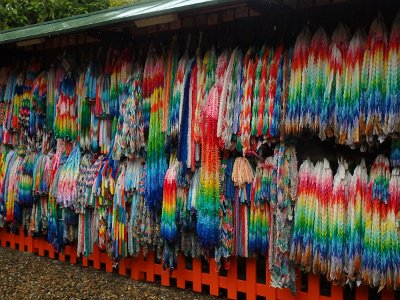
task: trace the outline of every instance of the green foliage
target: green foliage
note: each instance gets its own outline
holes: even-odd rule
[[[143,2],[143,0],[142,1],[140,0],[110,0],[110,7],[116,7],[129,4],[140,2]]]
[[[42,22],[91,12],[107,8],[110,6],[110,0],[0,0],[0,30],[3,30],[28,25]]]

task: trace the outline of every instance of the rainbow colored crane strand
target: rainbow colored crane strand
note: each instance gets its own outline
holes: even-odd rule
[[[267,181],[267,182],[271,183],[271,175],[272,177],[271,167],[273,168],[273,157],[268,157],[264,163],[260,163],[257,167],[255,176],[252,185],[250,209],[248,240],[248,253],[250,257],[258,254],[263,255],[267,255],[268,249],[269,217],[269,208],[268,204],[270,195],[264,194],[263,191],[263,182]]]
[[[268,66],[269,48],[263,46],[258,54],[256,58],[256,64],[255,62],[256,67],[254,79],[253,95],[252,114],[251,122],[250,127],[251,125],[251,135],[256,136],[258,132],[258,127],[260,127],[259,123],[263,121],[258,118],[264,114],[265,100],[265,84],[266,86],[265,79],[266,69]],[[264,89],[264,93],[263,98],[261,94],[261,89]],[[262,74],[264,74],[264,82],[262,82]],[[264,86],[261,85],[264,84]]]
[[[0,153],[0,206],[0,226],[4,226],[5,217],[6,213],[5,194],[5,188],[6,174],[9,161],[11,157],[9,154],[11,152],[6,150],[4,146],[1,146],[2,151]]]
[[[56,110],[55,109],[55,104],[58,96],[56,90],[58,89],[59,83],[61,79],[61,68],[57,68],[53,66],[49,69],[49,70],[47,74],[47,89],[46,122],[46,127],[47,131],[49,131],[53,130]]]
[[[154,73],[154,69],[156,62],[156,58],[154,54],[152,49],[150,47],[144,67],[143,76],[143,102],[142,107],[143,113],[144,131],[147,137],[149,129],[150,124],[151,102],[151,96],[155,88],[153,83]]]
[[[385,255],[387,255],[385,248],[386,247],[384,237],[386,233],[386,221],[389,186],[390,176],[389,165],[389,161],[384,155],[379,155],[375,160],[370,171],[369,192],[365,207],[365,229],[363,255],[363,264],[362,279],[370,285],[376,287],[385,285],[383,274],[387,267]]]
[[[60,83],[59,94],[56,104],[56,113],[54,127],[54,134],[56,138],[68,139],[73,140],[77,140],[77,131],[78,127],[77,118],[77,106],[76,100],[75,81],[71,74],[67,72]]]
[[[386,270],[384,268],[383,276],[387,277],[386,278],[386,284],[388,288],[399,288],[400,284],[400,242],[398,233],[397,228],[397,224],[396,220],[399,209],[400,193],[400,171],[397,166],[392,172],[391,178],[389,182],[389,195],[387,211],[386,227],[385,244],[385,248],[388,252],[387,261],[388,262]]]
[[[361,75],[363,63],[363,59],[365,44],[365,36],[362,30],[357,30],[350,42],[347,54],[345,60],[346,61],[344,78],[343,99],[343,104],[345,105],[339,114],[341,114],[342,120],[338,120],[339,124],[347,124],[347,128],[343,126],[335,127],[335,136],[339,137],[343,136],[342,139],[346,138],[346,144],[353,147],[361,142],[361,134],[364,134],[361,127],[365,122],[364,115],[360,109],[361,93]],[[336,131],[340,128],[342,128],[344,132]]]
[[[220,221],[220,242],[218,247],[215,252],[215,260],[218,266],[222,265],[222,258],[228,258],[234,254],[234,225],[233,202],[235,195],[235,188],[232,179],[232,174],[234,159],[225,157],[221,162],[221,200]],[[191,190],[189,190],[189,199],[192,195]],[[193,177],[193,181],[197,180],[197,177]],[[193,182],[196,184],[198,182]],[[194,175],[197,176],[197,173]]]
[[[177,158],[182,164],[182,176],[186,176],[186,169],[193,167],[192,158],[193,160],[193,155],[191,147],[193,146],[191,142],[192,114],[192,101],[191,97],[193,96],[190,90],[190,85],[192,74],[194,70],[195,62],[194,58],[188,61],[184,77],[183,93],[180,105],[179,116],[178,146],[177,149]]]
[[[58,174],[59,178],[57,184],[57,203],[64,207],[74,208],[76,205],[78,192],[77,187],[80,168],[80,163],[81,155],[79,146],[76,146],[71,152],[68,158],[63,166],[59,169]]]
[[[365,51],[364,64],[367,69],[363,68],[363,72],[369,72],[363,75],[364,79],[368,75],[368,84],[365,97],[366,103],[360,103],[362,108],[364,104],[367,109],[365,133],[368,143],[375,135],[382,139],[384,134],[383,127],[385,107],[386,87],[386,72],[385,74],[388,40],[386,28],[382,17],[378,17],[372,23],[366,45],[367,51]]]
[[[182,189],[178,189],[178,174],[183,166],[175,157],[171,157],[170,167],[167,171],[164,181],[164,187],[163,202],[161,218],[161,223],[160,236],[164,241],[163,258],[165,267],[172,269],[176,266],[176,257],[175,250],[179,248],[175,246],[181,237],[181,242],[184,243],[184,237],[179,235],[181,227],[184,223],[183,215],[186,210],[186,205],[183,204]],[[185,251],[186,249],[181,249]]]
[[[18,121],[18,118],[22,104],[24,97],[24,74],[20,73],[17,78],[16,80],[16,84],[14,90],[14,96],[12,99],[11,104],[10,117],[11,121],[8,125],[7,128],[10,132],[11,131],[18,129],[20,124]]]
[[[344,94],[345,78],[345,68],[349,62],[346,61],[350,37],[349,29],[342,24],[339,24],[332,36],[332,40],[329,51],[329,60],[327,85],[325,92],[322,111],[324,112],[321,118],[321,124],[319,132],[319,137],[324,141],[327,135],[329,137],[334,133],[330,131],[334,127],[336,132],[336,136],[339,143],[344,144],[347,136],[347,130],[352,119],[348,119],[347,115],[350,108],[348,103],[345,102]],[[332,114],[333,107],[335,113]]]
[[[300,167],[298,178],[298,191],[295,209],[294,229],[291,248],[291,259],[304,268],[307,273],[311,270],[313,252],[314,225],[317,199],[316,190],[316,166],[307,158]]]
[[[76,205],[75,209],[77,213],[84,214],[86,206],[86,199],[88,195],[91,191],[89,192],[86,185],[89,181],[92,174],[90,173],[94,160],[91,154],[83,154],[81,157],[79,169],[79,174],[77,184],[77,192]]]
[[[311,161],[308,159],[302,163],[299,171],[298,196],[295,209],[294,228],[290,257],[304,270],[316,273],[326,274],[329,260],[328,251],[329,247],[328,240],[328,211],[330,208],[330,203],[332,192],[332,173],[328,160],[320,161],[313,165]]]
[[[35,153],[31,153],[25,157],[22,165],[21,174],[18,185],[18,201],[20,205],[27,206],[33,206],[33,195],[32,191],[33,183],[33,176],[34,168],[37,157]]]
[[[347,248],[346,246],[347,251],[345,269],[347,272],[347,276],[350,281],[355,281],[360,282],[361,278],[360,279],[362,265],[363,253],[362,253],[364,242],[365,219],[364,214],[366,201],[368,201],[368,175],[364,159],[355,169],[349,186],[349,199],[347,213]]]
[[[329,217],[329,237],[332,241],[329,250],[329,254],[330,258],[328,274],[327,275],[328,279],[335,281],[341,280],[343,274],[344,260],[346,241],[346,228],[345,224],[346,218],[346,212],[349,196],[348,192],[351,179],[351,175],[348,170],[347,162],[341,159],[336,173],[333,180],[332,203],[328,211]]]
[[[307,74],[305,83],[305,93],[301,108],[300,113],[300,130],[309,130],[314,133],[319,132],[320,120],[318,114],[320,110],[320,107],[323,102],[324,92],[325,91],[327,78],[325,74],[328,63],[328,51],[329,39],[324,29],[320,27],[314,34],[311,40],[308,59]]]
[[[219,105],[219,96],[217,87],[214,87],[210,90],[204,112],[201,132],[206,134],[202,134],[201,147],[201,159],[200,186],[198,199],[196,203],[197,214],[197,232],[201,246],[206,249],[213,249],[219,242],[219,224],[220,194],[219,172],[220,168],[220,161],[218,145],[217,128]]]
[[[396,17],[393,23],[390,37],[389,41],[387,59],[387,66],[386,68],[387,72],[386,79],[386,97],[385,101],[386,103],[386,107],[385,126],[386,124],[385,133],[388,134],[393,132],[400,133],[400,111],[399,107],[400,81],[400,11]]]
[[[253,55],[253,50],[251,47],[247,52],[244,61],[244,77],[243,90],[241,110],[240,117],[240,140],[243,156],[250,148],[251,122],[252,115],[253,93],[253,88],[255,77],[257,62]]]
[[[90,122],[91,118],[91,109],[90,104],[87,99],[89,99],[87,90],[85,90],[86,76],[89,76],[90,74],[87,69],[86,73],[82,71],[79,77],[76,88],[76,92],[78,112],[78,138],[80,147],[84,150],[90,150],[90,130],[91,126]]]
[[[180,166],[179,162],[175,158],[175,160],[172,159],[170,166],[165,175],[164,182],[163,198],[161,220],[161,228],[160,235],[167,243],[172,244],[176,242],[178,238],[177,215],[177,173]]]
[[[191,73],[189,85],[189,111],[188,116],[189,120],[188,137],[188,157],[187,166],[193,171],[195,171],[196,163],[199,159],[198,151],[198,147],[195,142],[194,135],[195,117],[198,98],[197,97],[197,85],[200,72],[199,71],[199,66],[201,62],[200,55],[198,52],[197,55],[193,59],[193,64],[191,69]],[[200,50],[196,51],[199,52]]]
[[[6,174],[5,192],[6,198],[5,196],[6,210],[6,222],[10,223],[14,223],[18,224],[21,220],[20,208],[18,202],[18,185],[21,172],[21,168],[23,163],[23,157],[17,155],[16,153],[10,152],[10,155],[14,155],[10,160],[7,170],[8,176]]]
[[[284,46],[281,44],[274,52],[270,62],[269,71],[268,78],[269,76],[269,81],[266,87],[266,104],[264,108],[264,117],[263,121],[258,124],[262,125],[262,129],[258,127],[258,134],[262,133],[263,135],[267,135],[267,137],[275,137],[279,135],[279,131],[280,115],[282,103],[282,98],[284,86],[284,77],[283,79],[285,64],[284,55]],[[262,81],[268,81],[263,76],[266,76],[268,74],[262,74]],[[264,90],[261,90],[263,97]]]
[[[400,166],[400,139],[394,139],[393,137],[391,145],[390,160],[390,164],[392,168],[399,168]]]
[[[300,118],[300,113],[302,109],[305,109],[304,104],[306,100],[307,69],[308,61],[308,56],[310,45],[310,32],[308,28],[305,28],[297,37],[294,47],[292,59],[292,66],[291,70],[286,112],[285,125],[284,127],[287,134],[297,135],[301,133],[302,128],[300,126],[301,119]]]
[[[317,199],[316,204],[316,209],[314,225],[314,238],[313,251],[314,255],[312,267],[314,274],[319,273],[326,274],[328,269],[329,253],[328,254],[329,244],[328,236],[329,232],[329,210],[331,203],[333,184],[333,175],[328,161],[325,158],[324,161],[316,163],[316,195]]]
[[[126,85],[125,90],[121,97],[120,110],[120,114],[113,149],[113,155],[114,159],[119,159],[123,155],[129,158],[139,157],[144,155],[145,141],[143,127],[142,104],[143,100],[142,91],[142,81],[143,71],[140,66],[136,66],[133,75]]]
[[[200,73],[197,85],[198,89],[197,96],[197,101],[195,111],[195,117],[193,127],[193,138],[197,144],[201,143],[202,135],[203,113],[208,99],[208,95],[215,82],[216,60],[216,52],[213,46],[204,56],[201,67],[199,65],[199,71]]]
[[[33,170],[33,176],[32,191],[34,198],[31,217],[30,230],[31,232],[36,234],[44,232],[47,228],[48,201],[49,183],[51,172],[51,165],[50,156],[43,154],[39,154],[36,159],[35,164]]]
[[[164,64],[162,58],[157,58],[154,65],[151,67],[153,71],[152,75],[151,82],[150,98],[151,113],[150,114],[150,123],[147,150],[147,159],[146,163],[147,167],[146,188],[146,193],[145,195],[147,204],[152,211],[160,211],[162,206],[163,183],[165,174],[167,170],[167,165],[165,153],[165,136],[161,129],[162,115],[162,107],[164,78]]]
[[[18,119],[18,124],[22,130],[22,136],[21,136],[23,143],[31,145],[32,143],[31,139],[28,137],[32,137],[33,132],[30,134],[30,128],[35,126],[30,124],[34,122],[34,118],[33,103],[32,104],[33,97],[33,93],[34,81],[38,72],[40,67],[38,63],[32,60],[29,65],[26,72],[25,77],[23,88],[22,101],[20,104]]]
[[[49,184],[49,190],[48,213],[48,232],[47,239],[50,243],[54,244],[57,250],[59,249],[60,240],[59,221],[60,216],[61,212],[60,212],[56,201],[60,166],[64,160],[65,148],[65,142],[61,140],[57,140],[57,146],[55,155],[51,158],[51,168]]]
[[[164,96],[163,103],[163,115],[162,128],[163,132],[167,132],[169,125],[169,112],[171,108],[170,101],[173,97],[174,88],[175,80],[177,69],[178,59],[177,38],[174,36],[171,42],[168,52],[166,62],[165,86]]]
[[[187,48],[185,52],[181,58],[178,63],[173,90],[172,98],[170,100],[169,107],[169,111],[168,118],[169,116],[168,128],[167,132],[170,136],[173,142],[176,143],[179,134],[180,120],[181,103],[183,102],[185,81],[185,74],[187,65],[189,61]]]
[[[115,186],[115,190],[113,199],[112,220],[112,229],[111,233],[112,247],[112,256],[115,258],[122,258],[127,256],[127,245],[125,239],[127,231],[126,226],[127,226],[126,211],[126,198],[124,184],[125,186],[126,165],[122,165],[119,171]]]
[[[47,99],[47,72],[41,72],[35,79],[33,82],[32,93],[32,99],[30,111],[29,130],[29,137],[35,137],[35,135],[38,140],[42,137],[45,126],[45,118]]]
[[[227,68],[225,77],[224,82],[222,87],[218,121],[218,127],[217,136],[221,139],[220,144],[221,148],[225,149],[229,149],[231,145],[233,130],[236,103],[240,101],[241,97],[238,90],[241,83],[240,73],[242,68],[242,55],[241,51],[237,48],[235,48],[231,55]]]
[[[1,214],[2,212],[2,222],[10,222],[10,217],[6,217],[13,211],[10,207],[14,203],[12,202],[8,203],[9,201],[9,197],[11,196],[8,192],[8,187],[9,189],[11,171],[15,162],[17,158],[17,153],[12,150],[3,154],[5,154],[5,159],[3,162],[3,169],[2,167],[3,177],[4,181],[2,181],[2,189],[1,193],[2,209]]]

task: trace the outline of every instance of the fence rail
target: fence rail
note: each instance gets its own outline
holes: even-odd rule
[[[107,272],[116,272],[123,276],[129,276],[133,280],[139,280],[151,282],[157,282],[165,286],[175,286],[182,289],[189,288],[196,292],[206,292],[214,296],[222,296],[233,299],[299,300],[363,300],[370,299],[391,300],[398,299],[393,291],[383,291],[377,295],[376,291],[365,286],[360,287],[353,290],[329,283],[324,279],[309,273],[298,273],[297,280],[297,295],[292,295],[288,289],[275,289],[269,285],[270,280],[268,271],[266,272],[266,260],[257,260],[253,258],[242,259],[232,258],[229,262],[229,266],[227,270],[218,271],[215,261],[211,258],[208,262],[203,259],[191,259],[179,254],[177,269],[171,273],[168,269],[164,270],[161,262],[157,260],[152,252],[148,253],[146,257],[142,255],[132,258],[126,258],[120,261],[115,267],[113,261],[108,255],[95,246],[94,251],[89,257],[76,257],[76,247],[67,245],[63,252],[57,253],[53,246],[40,237],[34,237],[25,234],[24,230],[20,228],[18,233],[13,233],[2,227],[0,231],[0,243],[2,247],[7,247],[24,252],[34,253],[43,256],[74,264],[80,263],[85,267],[91,266],[95,269],[103,269]]]

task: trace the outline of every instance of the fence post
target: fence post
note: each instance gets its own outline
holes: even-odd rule
[[[93,255],[92,253],[91,257],[93,260],[93,265],[94,269],[100,270],[100,249],[96,244],[93,249]]]
[[[22,226],[20,226],[19,229],[18,238],[19,250],[20,252],[24,252],[25,250],[25,234],[24,230]]]
[[[47,249],[49,254],[49,258],[54,259],[55,257],[55,252],[54,245],[50,243],[46,242],[45,241],[46,247]]]
[[[319,299],[320,297],[320,287],[319,276],[317,276],[311,273],[308,273],[308,293],[312,298],[313,299]]]
[[[210,294],[214,296],[218,296],[219,294],[219,273],[217,269],[218,269],[214,259],[210,259],[209,263],[209,267],[210,285]]]
[[[140,270],[139,261],[139,256],[140,256],[143,254],[139,254],[138,256],[133,258],[131,261],[131,279],[136,281],[139,280],[139,274]]]
[[[231,299],[236,299],[237,297],[237,262],[235,257],[233,257],[229,259],[229,267],[227,276],[228,284],[227,288],[228,298]]]
[[[150,282],[154,282],[155,278],[154,273],[154,262],[155,256],[153,252],[148,252],[146,256],[147,257],[142,257],[142,260],[145,266],[146,278],[146,280]]]
[[[338,300],[342,300],[343,298],[343,287],[339,285],[337,285],[331,284],[331,298],[335,300],[338,299]]]
[[[118,266],[118,271],[119,275],[124,276],[126,276],[126,268],[127,264],[129,265],[130,258],[128,262],[128,258],[123,258],[125,259],[120,260]]]
[[[219,295],[220,284],[227,289],[227,295],[229,299],[236,299],[238,290],[246,293],[246,299],[255,299],[259,296],[264,296],[269,300],[284,300],[295,299],[300,300],[307,299],[318,300],[322,299],[343,300],[343,290],[342,286],[331,284],[331,297],[320,296],[320,278],[308,272],[308,291],[301,292],[301,276],[297,276],[297,280],[296,284],[298,291],[296,296],[292,295],[288,289],[277,289],[270,287],[270,273],[267,269],[265,286],[262,284],[257,284],[257,276],[256,259],[250,257],[246,261],[246,281],[238,280],[237,275],[237,259],[233,257],[229,259],[229,268],[226,277],[220,278],[214,258],[209,260],[209,274],[203,274],[201,259],[193,259],[192,270],[187,270],[185,266],[185,257],[181,254],[178,255],[178,266],[173,276],[177,281],[177,288],[185,288],[186,281],[192,281],[193,285],[193,291],[198,292],[202,292],[202,283],[210,285],[210,294],[215,296]],[[146,273],[146,280],[153,283],[155,274],[161,275],[161,283],[164,285],[170,285],[170,277],[169,270],[163,270],[161,265],[157,264],[157,269],[154,260],[155,253],[149,252],[145,260],[142,254],[134,258],[126,258],[120,261],[119,274],[125,276],[129,267],[131,271],[131,279],[140,281],[142,272]],[[5,228],[0,228],[0,245],[5,248],[9,242],[11,248],[15,249],[18,243],[20,252],[27,251],[33,253],[37,251],[40,256],[44,256],[45,250],[49,252],[49,258],[54,258],[54,249],[53,245],[42,238],[32,237],[29,233],[26,237],[22,227],[20,227],[17,234],[7,232]],[[113,261],[107,254],[102,252],[99,247],[95,244],[92,255],[88,258],[82,256],[82,266],[88,266],[89,260],[93,260],[93,265],[95,269],[100,269],[100,264],[105,263],[107,272],[113,272]],[[64,252],[59,254],[59,261],[65,261],[66,255],[69,255],[71,264],[77,264],[77,258],[76,247],[69,245],[65,247]],[[355,300],[361,300],[368,299],[369,293],[368,286],[364,285],[355,289]],[[384,289],[381,293],[381,300],[390,300],[394,299],[394,293]]]
[[[25,244],[27,247],[27,252],[32,253],[33,251],[33,239],[30,233],[28,233],[28,234],[25,238]]]
[[[355,295],[356,300],[361,300],[368,299],[369,295],[368,288],[367,286],[361,286],[357,288],[356,289],[356,297]]]
[[[176,275],[177,287],[183,289],[185,288],[185,258],[183,254],[181,253],[179,253],[178,257],[177,268],[174,272]]]
[[[201,258],[194,258],[193,261],[193,291],[197,292],[201,292],[202,290],[202,273]]]
[[[385,289],[385,290],[382,291],[381,294],[382,292],[381,300],[391,300],[395,299],[395,295],[394,297],[393,292],[391,292]]]
[[[253,300],[257,299],[256,298],[256,280],[257,282],[256,273],[256,259],[254,258],[247,258],[246,261],[246,299]]]

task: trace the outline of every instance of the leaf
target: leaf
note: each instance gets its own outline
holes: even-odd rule
[[[81,14],[89,13],[110,7],[114,7],[131,3],[142,2],[135,0],[3,0],[0,6],[0,30],[12,28],[63,18]]]

